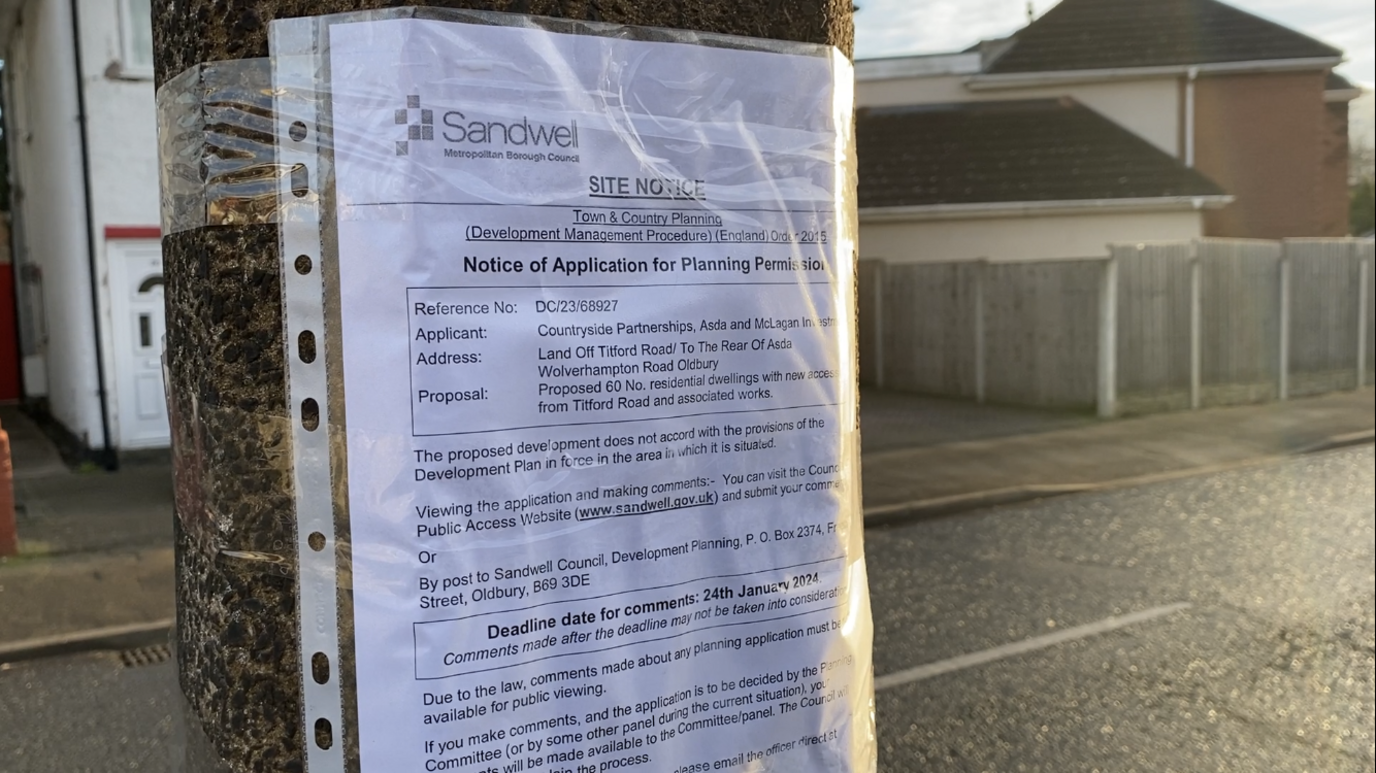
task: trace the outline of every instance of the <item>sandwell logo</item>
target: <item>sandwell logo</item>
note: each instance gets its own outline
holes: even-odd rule
[[[394,124],[405,127],[404,138],[395,141],[395,155],[410,156],[413,142],[442,140],[449,145],[465,145],[469,148],[445,147],[443,154],[446,158],[484,159],[502,158],[521,161],[552,161],[578,163],[578,154],[560,154],[559,150],[575,150],[580,147],[577,120],[570,120],[565,124],[532,122],[529,116],[522,116],[518,119],[492,120],[471,119],[458,110],[438,110],[422,107],[421,97],[415,94],[406,96],[406,107],[394,110]],[[494,146],[507,146],[522,150],[490,149]],[[523,152],[526,148],[537,151],[544,149],[551,152]]]
[[[406,139],[396,141],[395,149],[396,155],[401,156],[409,155],[410,140],[429,141],[434,139],[434,115],[433,110],[421,107],[420,95],[407,95],[406,100],[406,107],[395,110],[394,124],[406,126]]]

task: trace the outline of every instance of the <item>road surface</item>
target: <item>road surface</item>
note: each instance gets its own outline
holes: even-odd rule
[[[1374,768],[1373,609],[1376,605],[1376,458],[1370,446],[1101,494],[1071,496],[867,532],[867,548],[876,626],[877,713],[882,771],[1046,771],[1370,771]],[[169,663],[126,668],[112,653],[20,663],[0,671],[0,769],[6,773],[169,771],[175,675]]]

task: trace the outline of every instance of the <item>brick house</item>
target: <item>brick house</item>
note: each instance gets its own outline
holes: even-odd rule
[[[1105,241],[1173,240],[1203,236],[1266,238],[1347,235],[1347,103],[1360,92],[1331,71],[1343,58],[1339,49],[1215,0],[1065,0],[1013,35],[954,54],[869,60],[857,62],[858,146],[860,165],[861,246],[864,256],[902,261],[989,258],[1085,257],[1102,254]],[[1061,128],[1036,130],[1042,119]]]

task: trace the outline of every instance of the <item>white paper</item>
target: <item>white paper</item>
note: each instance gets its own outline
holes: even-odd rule
[[[828,771],[870,769],[873,763],[869,609],[860,539],[853,352],[853,236],[838,231],[844,126],[851,106],[835,89],[851,73],[843,58],[778,54],[418,20],[334,24],[329,36],[338,213],[340,333],[344,386],[362,771]]]

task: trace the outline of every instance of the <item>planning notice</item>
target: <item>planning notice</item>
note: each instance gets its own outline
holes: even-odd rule
[[[848,214],[849,66],[839,54],[813,49],[779,51],[562,33],[530,28],[399,19],[332,25],[328,33],[338,221],[338,352],[343,370],[360,744],[363,772],[557,773],[871,770],[874,764],[869,607],[861,548],[854,352],[854,241]]]

